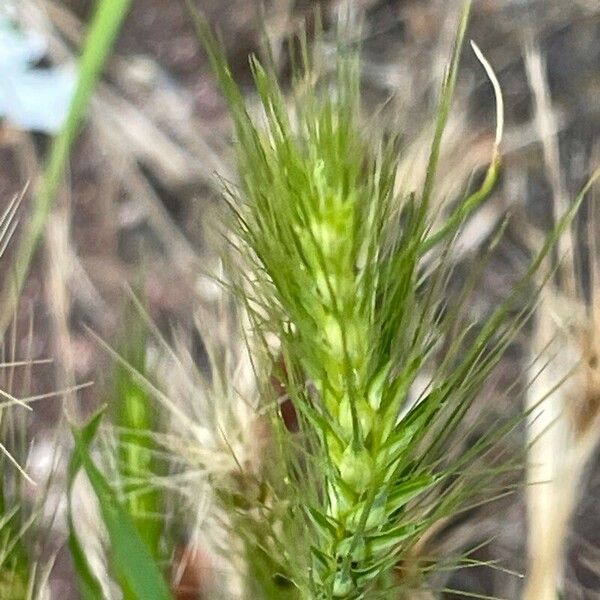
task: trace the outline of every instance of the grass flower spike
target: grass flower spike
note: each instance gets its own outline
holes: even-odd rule
[[[440,229],[432,231],[435,175],[444,128],[448,118],[469,11],[469,2],[463,10],[453,54],[443,81],[427,174],[421,193],[397,191],[396,176],[400,146],[396,139],[381,141],[367,131],[359,100],[359,58],[354,44],[339,34],[334,75],[312,58],[305,38],[291,51],[292,73],[291,98],[283,94],[270,61],[250,60],[262,112],[254,117],[233,79],[218,43],[201,17],[195,20],[234,120],[239,181],[224,184],[234,218],[231,240],[238,262],[239,288],[253,325],[252,351],[268,382],[273,370],[281,386],[271,386],[271,399],[281,404],[272,387],[283,389],[299,420],[299,433],[289,432],[276,410],[272,410],[274,446],[265,468],[261,511],[268,511],[270,533],[248,535],[250,552],[268,554],[272,577],[287,581],[293,598],[388,598],[392,587],[410,593],[411,582],[393,573],[431,524],[456,514],[497,476],[497,471],[473,469],[473,464],[502,434],[500,430],[485,436],[457,459],[447,460],[447,448],[471,403],[530,310],[511,313],[518,290],[482,322],[472,323],[464,308],[469,282],[462,294],[449,295],[452,243],[462,224],[490,194],[499,172],[498,146],[502,131],[502,104],[499,87],[487,62],[474,47],[497,92],[498,131],[490,165],[480,187],[458,199]],[[530,276],[542,262],[539,256],[530,269]]]

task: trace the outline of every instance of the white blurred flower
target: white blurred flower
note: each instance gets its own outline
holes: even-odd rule
[[[34,65],[44,57],[48,45],[43,37],[33,32],[19,30],[5,17],[0,14],[0,118],[5,118],[12,126],[29,131],[38,131],[51,134],[57,133],[65,121],[76,84],[76,70],[69,65],[46,68],[39,68]]]

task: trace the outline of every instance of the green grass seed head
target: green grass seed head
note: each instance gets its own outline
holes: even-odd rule
[[[291,435],[274,409],[272,422],[283,461],[270,482],[293,508],[274,527],[281,537],[285,531],[303,531],[302,537],[283,537],[283,548],[294,547],[294,560],[285,564],[301,598],[366,598],[433,522],[453,515],[477,491],[476,476],[466,475],[469,460],[490,447],[485,439],[459,464],[448,464],[446,448],[470,404],[522,321],[510,317],[510,300],[502,304],[477,330],[473,340],[456,334],[460,300],[445,294],[452,267],[448,259],[457,230],[490,193],[499,171],[498,135],[483,187],[461,198],[445,223],[432,232],[434,183],[442,136],[447,123],[470,6],[465,2],[453,54],[443,82],[426,179],[421,193],[395,190],[399,157],[395,142],[382,142],[365,125],[360,113],[358,52],[339,35],[335,74],[316,71],[305,40],[303,45],[304,63],[293,73],[293,88],[287,98],[281,90],[273,69],[251,60],[262,116],[254,119],[233,79],[217,43],[204,21],[196,22],[234,120],[239,181],[233,199],[232,241],[239,251],[243,296],[257,344],[269,362],[269,339],[278,338],[288,380],[283,382],[298,413],[300,435]],[[421,393],[411,394],[419,375],[428,379]],[[430,369],[442,348],[447,348],[439,368]],[[277,487],[278,477],[287,487]]]

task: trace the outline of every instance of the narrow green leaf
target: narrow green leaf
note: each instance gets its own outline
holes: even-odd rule
[[[99,501],[100,511],[109,536],[111,548],[111,556],[120,580],[127,589],[127,596],[141,600],[171,600],[171,596],[164,580],[147,547],[142,540],[130,516],[120,502],[102,474],[90,458],[89,448],[99,424],[102,413],[98,413],[82,430],[74,432],[75,444],[74,457],[69,475],[73,478],[79,468],[83,468]]]
[[[146,363],[146,352],[148,337],[147,328],[141,313],[129,300],[123,312],[124,335],[119,344],[119,352],[126,364],[118,362],[115,366],[110,392],[113,397],[111,404],[114,410],[114,423],[118,428],[117,435],[118,449],[118,467],[124,483],[124,507],[132,518],[139,533],[155,560],[161,559],[160,545],[164,522],[160,516],[163,506],[161,489],[154,485],[152,479],[158,467],[153,451],[157,450],[150,432],[156,432],[159,420],[157,409],[146,387],[140,383],[138,375],[148,379],[149,375]]]
[[[85,553],[79,541],[73,519],[72,505],[71,501],[72,491],[75,479],[81,467],[80,453],[73,451],[68,468],[67,496],[68,508],[67,518],[69,535],[68,536],[68,544],[73,562],[81,596],[85,600],[97,600],[103,596],[102,586],[90,566]],[[78,433],[81,444],[87,448],[95,436],[103,414],[104,409],[100,409],[90,420]]]

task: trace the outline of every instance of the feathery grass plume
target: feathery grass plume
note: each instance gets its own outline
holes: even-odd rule
[[[261,488],[263,466],[270,437],[265,416],[261,413],[254,366],[241,334],[239,319],[243,318],[232,304],[232,298],[218,287],[219,294],[212,306],[199,306],[195,314],[196,328],[191,336],[182,329],[175,330],[172,345],[163,340],[156,364],[155,376],[172,405],[171,417],[167,432],[158,436],[157,441],[174,460],[173,477],[183,477],[186,483],[175,489],[169,477],[165,484],[176,493],[176,506],[171,519],[187,524],[185,551],[176,567],[173,579],[174,589],[184,597],[188,594],[200,593],[201,597],[242,599],[261,596],[244,584],[253,568],[240,541],[240,531],[250,523],[265,527],[259,515],[252,512],[256,501],[264,492]],[[270,572],[267,584],[272,585]]]
[[[597,243],[598,213],[595,202],[589,209],[589,226],[586,233],[589,241],[589,299],[584,292],[582,281],[577,275],[576,262],[578,239],[573,231],[565,231],[557,245],[560,256],[556,279],[544,289],[535,314],[535,326],[529,353],[534,357],[529,374],[531,382],[527,392],[529,445],[527,480],[529,570],[524,595],[525,600],[554,600],[565,591],[564,570],[570,522],[580,499],[585,470],[600,440],[600,379],[597,360],[600,355],[600,248]],[[535,117],[552,193],[551,213],[560,212],[565,196],[558,151],[557,131],[542,59],[538,48],[530,44],[526,52],[526,67],[534,99]],[[600,168],[592,176],[586,187],[590,187],[600,176]]]
[[[492,468],[482,472],[469,468],[500,437],[502,428],[479,441],[463,455],[447,462],[446,450],[465,413],[508,344],[529,315],[529,308],[511,314],[515,299],[522,294],[554,241],[576,210],[577,202],[561,219],[521,283],[483,323],[473,323],[464,312],[465,294],[449,298],[445,292],[452,268],[448,258],[457,231],[490,193],[499,173],[498,146],[502,130],[502,104],[497,82],[498,133],[490,164],[481,187],[463,197],[439,229],[432,231],[434,184],[442,137],[449,113],[470,6],[464,5],[452,56],[443,82],[426,178],[421,193],[394,194],[398,146],[395,140],[377,141],[361,123],[358,53],[339,33],[334,81],[328,79],[312,56],[305,36],[292,52],[293,74],[289,105],[271,68],[252,58],[251,66],[263,114],[252,117],[208,26],[197,14],[195,21],[234,120],[239,181],[225,184],[234,222],[231,243],[238,265],[239,291],[252,325],[251,351],[265,382],[273,372],[285,399],[264,384],[262,400],[272,399],[273,443],[265,462],[258,496],[237,512],[245,537],[253,597],[278,598],[388,598],[394,588],[410,596],[417,581],[394,576],[394,569],[431,525],[458,512],[492,482],[500,471]],[[278,404],[292,406],[297,425],[279,417]],[[416,391],[415,379],[426,374],[427,382]]]

